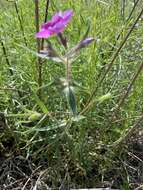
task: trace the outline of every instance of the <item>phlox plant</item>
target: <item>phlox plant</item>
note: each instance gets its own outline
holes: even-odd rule
[[[51,20],[43,24],[42,23],[41,30],[35,35],[37,39],[38,38],[48,39],[47,46],[46,44],[46,49],[41,49],[37,56],[39,56],[43,58],[48,58],[54,61],[65,65],[65,76],[59,79],[61,85],[64,93],[67,99],[67,100],[72,116],[77,116],[77,111],[76,100],[74,92],[74,82],[72,79],[72,65],[75,60],[77,57],[76,55],[79,53],[80,49],[84,48],[95,40],[93,37],[84,38],[79,42],[72,48],[68,50],[67,39],[63,33],[64,30],[67,26],[71,19],[73,15],[73,11],[71,10],[67,10],[63,12],[61,10],[53,15]],[[64,55],[63,55],[55,49],[49,39],[49,38],[53,37],[53,36],[59,39],[61,45],[64,46],[65,50],[66,50]]]

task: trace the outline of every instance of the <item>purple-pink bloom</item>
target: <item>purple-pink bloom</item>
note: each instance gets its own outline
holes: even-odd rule
[[[71,10],[67,10],[63,12],[61,11],[56,13],[49,22],[42,24],[41,31],[36,34],[36,37],[39,38],[49,38],[49,37],[59,33],[64,30],[65,26],[66,27],[70,20],[73,15],[73,11]]]

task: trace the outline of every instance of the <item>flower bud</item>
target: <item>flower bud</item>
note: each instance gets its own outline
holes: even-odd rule
[[[79,42],[79,44],[77,46],[77,50],[85,47],[91,43],[95,40],[93,37],[88,37],[90,38],[87,38]]]
[[[79,51],[81,49],[85,47],[91,43],[96,39],[92,37],[90,37],[82,40],[74,47],[68,52],[67,52],[66,56],[69,58],[73,58]]]

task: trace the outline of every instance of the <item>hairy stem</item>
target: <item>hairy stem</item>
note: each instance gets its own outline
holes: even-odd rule
[[[68,86],[70,86],[71,80],[71,64],[69,60],[67,58],[66,63],[65,67],[66,66],[65,71],[66,73],[65,72],[66,77],[66,81]]]

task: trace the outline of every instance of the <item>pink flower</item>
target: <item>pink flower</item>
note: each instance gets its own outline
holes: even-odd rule
[[[56,13],[49,22],[42,24],[41,31],[36,34],[36,37],[39,38],[49,38],[49,37],[59,33],[64,30],[65,26],[66,27],[70,20],[73,15],[73,11],[71,10],[67,10],[63,12],[60,12],[62,11]]]

